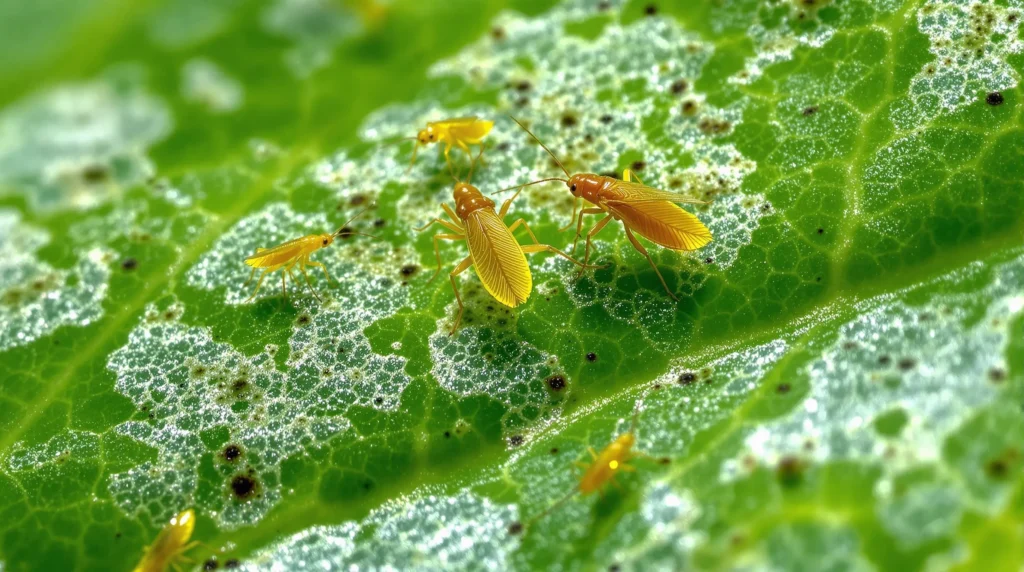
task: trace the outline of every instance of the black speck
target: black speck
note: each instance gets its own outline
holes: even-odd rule
[[[643,161],[639,160],[638,161],[634,161],[631,165],[631,169],[634,171],[643,171],[647,164]]]
[[[506,33],[504,29],[500,27],[494,27],[491,31],[491,36],[494,40],[499,41],[503,41],[506,37]]]
[[[621,568],[622,567],[618,564],[613,564],[608,567],[608,572],[620,572]]]
[[[1007,372],[1001,368],[996,367],[988,370],[988,377],[991,382],[996,383],[1000,383],[1005,380],[1007,376]]]
[[[818,234],[820,235],[824,233],[824,229],[822,228],[818,228],[817,231]]]
[[[366,196],[361,194],[351,196],[349,201],[351,206],[358,206],[366,202]]]
[[[380,228],[385,226],[387,222],[383,219],[378,218],[373,222],[373,226],[376,228]]]
[[[554,447],[550,449],[550,453],[553,455],[558,453],[559,451],[560,450],[556,447]]]
[[[109,171],[104,165],[94,164],[86,167],[82,172],[82,177],[84,181],[91,184],[100,183],[107,180],[109,176]]]
[[[649,16],[656,15],[658,11],[658,7],[652,3],[645,6],[644,11],[645,15]]]
[[[215,558],[210,558],[203,563],[203,571],[212,571],[218,569],[218,562]]]
[[[606,11],[610,9],[611,7],[611,3],[607,0],[603,0],[597,4],[597,9],[600,11]]]
[[[915,368],[917,363],[915,359],[909,358],[903,358],[898,362],[897,367],[902,371],[909,371]]]
[[[372,490],[374,486],[374,482],[372,480],[368,480],[363,483],[363,489],[367,491]]]
[[[451,435],[450,431],[445,431],[444,433],[444,437],[446,438],[450,438],[451,436]]]
[[[1001,459],[994,459],[986,464],[986,471],[991,478],[996,479],[1001,479],[1005,477],[1009,468],[1005,460]]]
[[[805,108],[804,108],[802,112],[803,117],[804,116],[810,116],[816,114],[818,111],[818,106],[809,106]]]
[[[519,91],[528,91],[532,89],[532,84],[528,81],[523,80],[516,83],[514,88]]]
[[[683,385],[688,385],[692,383],[697,380],[697,375],[692,372],[685,372],[678,377],[678,382]]]
[[[121,532],[117,532],[115,535],[116,540],[117,539],[121,538],[122,534]]]
[[[606,115],[602,115],[599,119],[601,123],[605,124],[609,124],[614,121],[614,117],[613,116],[609,114],[604,114]]]
[[[401,274],[406,277],[411,276],[417,272],[419,266],[413,265],[406,265],[401,268],[400,271]]]
[[[514,435],[509,438],[509,444],[514,447],[518,447],[524,443],[524,437],[521,435]]]
[[[714,259],[712,257],[708,257],[703,261],[707,264],[712,264],[714,263]]]
[[[697,103],[692,100],[686,100],[682,106],[682,110],[685,115],[694,115],[697,110]]]
[[[238,560],[236,559],[230,559],[225,562],[224,567],[226,569],[233,569],[237,568],[240,564]]]
[[[578,123],[578,119],[574,115],[566,113],[568,114],[563,115],[561,119],[561,123],[562,127],[568,128],[575,127]]]
[[[887,366],[891,364],[892,360],[893,359],[889,356],[887,355],[883,355],[878,358],[878,363],[883,366]]]
[[[382,397],[377,397],[374,399],[374,403],[378,405],[382,404],[384,401]]]
[[[595,362],[597,359],[597,354],[593,352],[591,352],[586,354],[586,357],[587,361],[591,362]]]
[[[135,270],[138,266],[138,261],[134,258],[130,257],[123,260],[121,264],[122,268],[126,271],[131,271]]]
[[[237,475],[231,479],[230,487],[237,498],[244,500],[252,498],[258,493],[259,485],[255,479],[247,475]]]
[[[993,106],[998,106],[1004,103],[1004,97],[1002,93],[997,91],[994,91],[987,94],[985,100],[988,105]]]
[[[799,485],[801,481],[805,469],[803,463],[799,458],[792,456],[786,456],[781,459],[777,467],[777,475],[778,479],[783,486],[792,487]]]
[[[516,535],[520,534],[523,530],[524,526],[520,521],[513,521],[508,527],[508,533],[511,535]]]
[[[673,94],[680,94],[687,90],[688,84],[686,80],[678,79],[671,85],[670,89]]]
[[[355,232],[350,226],[345,226],[338,231],[337,236],[343,239],[348,239],[355,236]]]
[[[786,383],[780,383],[777,387],[777,392],[781,394],[785,394],[789,392],[791,388],[790,384]]]
[[[667,465],[671,463],[671,459],[668,457],[662,457],[658,460],[659,464],[666,465]]]
[[[554,391],[560,391],[566,387],[566,380],[564,376],[560,375],[552,375],[546,379],[547,385]]]
[[[243,451],[241,447],[237,445],[233,444],[229,444],[223,449],[222,455],[224,459],[230,462],[234,462],[243,455]]]
[[[297,318],[296,322],[300,325],[306,325],[310,323],[311,321],[311,317],[307,314],[302,314]]]

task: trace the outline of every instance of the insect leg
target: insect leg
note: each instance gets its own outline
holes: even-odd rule
[[[252,280],[257,269],[258,268],[253,267],[252,271],[251,271],[249,279],[243,284],[243,287],[248,286],[248,285]]]
[[[671,291],[659,270],[657,266],[653,261],[649,254],[642,244],[636,239],[629,227],[624,224],[624,227],[628,238],[634,247],[642,254],[646,257],[649,263],[656,273],[669,296],[674,300],[678,300],[677,296]]]
[[[308,274],[305,269],[304,261],[300,260],[298,264],[298,268],[304,277],[307,287],[317,300],[322,302],[322,300],[312,287]]]
[[[572,227],[573,223],[576,219],[577,213],[579,209],[579,199],[574,197],[573,204],[573,212],[569,223],[563,227],[559,228],[557,232],[563,232],[568,229]]]
[[[450,156],[450,151],[452,147],[452,142],[450,141],[446,141],[446,145],[444,149],[444,156],[449,169],[450,174],[454,179],[459,180],[455,174]]]
[[[326,267],[323,263],[312,261],[307,258],[305,262],[310,266],[316,267],[320,267],[323,271],[329,284],[332,280],[328,273]]]
[[[579,238],[582,234],[583,216],[587,214],[600,214],[605,212],[601,209],[596,207],[591,207],[589,208],[585,208],[581,211],[578,219],[577,230],[574,240],[573,247],[571,251],[574,255]]]
[[[438,240],[464,240],[466,236],[459,234],[457,235],[447,234],[434,235],[433,240],[435,255],[437,262],[437,270],[428,282],[429,283],[433,281],[439,274],[441,270],[441,259],[439,251],[439,245]]]
[[[246,299],[243,303],[248,303],[254,299],[260,288],[264,279],[269,273],[273,271],[270,269],[266,269],[261,273],[261,277],[258,279],[256,287],[254,291],[250,297]]]
[[[520,187],[513,196],[508,199],[503,203],[501,208],[498,213],[498,218],[504,218],[506,215],[512,203],[522,191],[524,187]]]
[[[527,254],[542,252],[547,252],[558,255],[581,267],[581,269],[590,268],[602,268],[605,266],[591,265],[585,265],[581,262],[575,259],[568,254],[550,245],[540,244],[521,246],[522,251]]]
[[[587,235],[587,240],[586,240],[584,261],[579,273],[577,276],[581,276],[588,264],[592,241],[593,236],[599,232],[613,219],[613,215],[608,215],[596,224]],[[589,209],[584,209],[584,213]]]
[[[455,232],[459,233],[463,232],[463,229],[452,223],[439,218],[435,218],[422,227],[417,227],[413,228],[418,232],[422,232],[434,224],[440,224],[446,228]]]
[[[453,335],[457,329],[461,321],[464,310],[464,307],[457,286],[455,279],[455,277],[463,272],[473,264],[472,256],[467,256],[450,274],[450,280],[459,306],[459,310],[454,325],[449,335]]]
[[[630,182],[633,178],[642,185],[644,185],[643,181],[634,173],[630,169],[626,168],[623,173],[623,181]]]
[[[420,146],[419,140],[414,144],[414,148],[411,160],[409,165],[405,172],[407,174],[410,172],[416,160],[418,150]]]
[[[591,446],[587,449],[593,460],[597,460],[598,456],[596,452],[592,446]]]

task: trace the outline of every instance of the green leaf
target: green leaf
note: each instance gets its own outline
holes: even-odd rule
[[[0,568],[6,570],[129,570],[173,514],[195,508],[196,565],[286,570],[319,565],[438,569],[849,569],[1021,569],[1024,508],[1024,122],[1021,87],[1024,5],[1018,0],[755,1],[682,3],[494,1],[170,0],[147,2],[49,0],[0,6],[0,49],[11,58],[0,72]],[[713,243],[693,253],[647,247],[678,302],[666,295],[653,269],[614,222],[594,238],[591,260],[602,267],[583,274],[559,256],[530,256],[535,289],[528,303],[510,310],[490,297],[471,271],[456,278],[466,307],[461,330],[448,336],[457,308],[448,280],[434,280],[433,232],[416,232],[452,202],[452,181],[440,150],[427,147],[410,169],[411,137],[430,120],[476,114],[496,121],[472,183],[486,193],[559,173],[556,165],[508,116],[523,119],[571,171],[616,174],[629,167],[648,185],[706,200],[691,209],[714,233]],[[257,292],[243,259],[261,247],[346,226],[356,232],[313,254],[333,278],[310,266],[311,293],[300,273],[283,297],[277,272]],[[554,183],[530,187],[515,199],[508,223],[523,217],[541,242],[570,250],[572,196]],[[580,482],[573,468],[629,430],[637,437],[631,466],[598,494],[568,496]],[[464,244],[441,243],[442,270],[466,256]],[[455,147],[452,168],[464,175],[471,161]]]

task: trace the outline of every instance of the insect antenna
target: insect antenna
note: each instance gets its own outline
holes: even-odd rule
[[[376,235],[359,232],[347,228],[350,223],[363,214],[372,208],[368,206],[360,211],[343,223],[343,224],[334,234],[336,237],[356,235],[360,235],[370,237],[375,239],[380,238]]]
[[[475,167],[477,163],[482,156],[484,149],[484,145],[485,144],[481,143],[479,152],[475,158],[471,162],[470,168],[467,177],[467,183],[471,183]]]
[[[571,175],[555,155],[541,140],[517,119],[510,115],[509,117],[514,121],[534,139],[549,154],[559,167],[565,174],[568,179]]]
[[[528,530],[530,526],[546,516],[572,498],[579,492],[579,487],[575,487],[569,493],[549,506],[542,512],[536,515],[525,523],[523,526],[524,531]]]

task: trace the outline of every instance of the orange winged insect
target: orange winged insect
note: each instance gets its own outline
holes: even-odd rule
[[[532,524],[547,515],[573,497],[578,493],[585,496],[597,492],[601,492],[606,484],[610,483],[617,486],[615,480],[616,475],[620,472],[633,472],[637,469],[627,463],[636,458],[650,458],[644,453],[633,452],[633,448],[636,442],[635,430],[640,410],[635,409],[629,430],[619,435],[599,453],[591,446],[587,450],[592,460],[589,464],[579,461],[573,463],[583,471],[578,484],[566,495],[551,505],[545,510],[530,520],[528,524]]]
[[[484,287],[496,300],[509,307],[516,307],[527,300],[532,290],[532,274],[525,258],[526,253],[549,252],[559,255],[578,265],[582,264],[564,252],[552,246],[540,243],[526,222],[521,217],[508,226],[503,220],[518,192],[502,204],[500,211],[495,212],[495,203],[468,182],[457,181],[453,193],[455,209],[444,203],[440,205],[450,220],[436,218],[415,230],[422,231],[437,223],[452,232],[433,236],[433,243],[438,267],[431,280],[437,278],[442,266],[438,240],[467,240],[470,254],[450,272],[449,276],[459,309],[450,334],[454,334],[460,324],[464,308],[455,278],[472,266]],[[513,233],[521,225],[532,239],[533,244],[520,245]],[[468,175],[471,181],[473,164]]]
[[[309,260],[310,254],[333,243],[336,237],[346,238],[354,234],[375,237],[367,234],[353,231],[347,225],[369,209],[364,209],[346,221],[336,233],[313,234],[294,239],[270,248],[257,248],[256,253],[246,258],[244,262],[253,269],[246,284],[251,283],[257,269],[263,269],[253,294],[244,303],[251,301],[259,291],[265,276],[277,270],[282,270],[282,290],[287,298],[286,274],[295,282],[295,277],[291,270],[297,267],[302,274],[308,289],[320,301],[319,295],[313,289],[306,271],[306,266],[321,267],[328,282],[332,281],[323,263]]]
[[[195,525],[195,512],[191,509],[186,509],[173,517],[158,534],[151,545],[147,548],[142,558],[134,569],[134,572],[164,572],[170,567],[177,569],[180,563],[187,563],[191,561],[183,554],[198,544],[198,542],[189,542]]]
[[[566,178],[557,177],[533,181],[522,186],[556,180],[565,183],[575,199],[572,218],[576,221],[576,237],[573,244],[573,252],[581,235],[584,215],[601,214],[606,215],[592,227],[586,236],[584,266],[588,263],[594,236],[613,220],[621,221],[630,242],[649,262],[669,296],[676,299],[645,247],[636,239],[635,233],[658,245],[678,251],[691,251],[703,247],[712,240],[711,232],[698,218],[680,207],[679,203],[705,204],[700,200],[645,186],[628,168],[624,171],[622,180],[590,173],[570,174],[554,154],[526,127],[513,116],[514,121],[530,135],[554,160],[565,174]],[[592,206],[579,209],[579,198]],[[571,221],[562,231],[573,226]]]
[[[453,172],[450,154],[452,147],[456,146],[465,151],[472,160],[473,155],[469,145],[479,145],[482,153],[483,147],[482,139],[493,129],[494,122],[476,117],[461,117],[426,123],[426,127],[420,131],[414,139],[416,140],[409,169],[415,162],[419,147],[439,142],[445,144],[444,155],[450,171]]]

